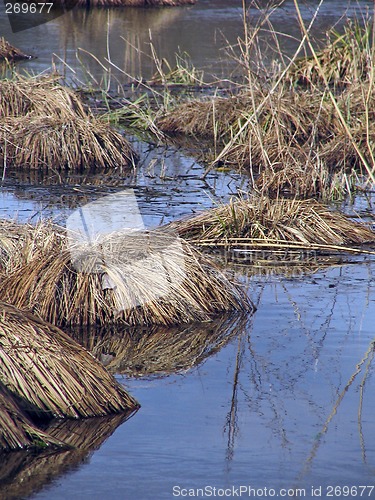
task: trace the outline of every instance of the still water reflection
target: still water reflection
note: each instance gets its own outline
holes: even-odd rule
[[[24,64],[25,69],[41,72],[51,67],[52,61],[63,74],[83,82],[92,81],[106,85],[110,84],[114,87],[133,79],[142,77],[148,79],[156,70],[150,45],[152,44],[159,59],[165,58],[173,66],[175,62],[175,53],[186,52],[195,66],[206,71],[206,80],[211,81],[214,75],[227,77],[233,72],[238,73],[237,63],[228,57],[226,48],[237,43],[243,32],[242,0],[198,0],[196,5],[169,9],[141,9],[137,8],[84,10],[75,9],[44,25],[18,33],[13,34],[5,14],[4,5],[0,4],[0,31],[11,43],[39,58]],[[314,35],[320,36],[343,17],[363,16],[373,6],[370,0],[353,1],[325,0],[322,4],[312,31]],[[292,53],[301,37],[292,0],[287,0],[271,14],[270,21],[276,32],[287,34],[279,37],[280,47],[284,53]],[[310,21],[318,5],[316,0],[301,1],[301,11],[306,22]],[[268,48],[268,44],[273,45],[269,24],[263,24],[263,57],[270,57],[275,54]],[[260,1],[261,9],[249,8],[249,22],[254,27],[266,11],[267,2]]]

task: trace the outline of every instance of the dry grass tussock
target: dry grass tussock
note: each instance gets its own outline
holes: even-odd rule
[[[64,446],[62,442],[53,438],[46,433],[39,429],[25,413],[14,394],[7,389],[0,381],[0,456],[2,451],[8,451],[29,448],[35,448],[60,447]]]
[[[51,116],[63,118],[79,117],[84,118],[89,116],[83,105],[81,100],[76,92],[60,84],[60,76],[53,74],[45,77],[31,77],[27,78],[19,75],[10,80],[4,80],[0,81],[0,117],[16,117],[33,115],[34,116]]]
[[[55,417],[65,417],[74,418],[100,416],[137,408],[138,404],[116,381],[92,355],[59,329],[39,319],[27,312],[21,311],[6,303],[0,301],[0,351],[1,365],[0,382],[15,396],[26,413],[32,416],[49,419]]]
[[[350,87],[337,98],[340,113],[349,119],[345,127],[337,115],[332,101],[325,95],[308,90],[298,92],[281,90],[271,94],[259,88],[228,98],[219,98],[182,104],[159,119],[158,125],[163,132],[171,134],[184,134],[209,140],[212,145],[207,161],[221,162],[242,170],[251,170],[257,179],[257,186],[260,191],[276,194],[286,192],[303,197],[315,196],[332,197],[337,187],[337,178],[366,174],[362,159],[373,165],[374,147],[374,134],[367,120],[375,114],[374,86],[368,83]],[[352,135],[348,136],[347,125],[350,129]]]
[[[183,237],[196,244],[206,244],[214,247],[218,245],[238,245],[245,244],[250,247],[265,246],[293,247],[293,243],[306,248],[322,245],[328,249],[331,245],[335,251],[345,245],[345,251],[350,244],[354,246],[375,242],[375,233],[364,224],[357,223],[349,219],[343,214],[332,210],[315,200],[279,199],[275,200],[264,197],[255,196],[247,200],[237,200],[225,205],[219,206],[196,216],[171,223],[172,227]]]
[[[54,224],[50,221],[45,221],[39,222],[35,225],[31,224],[20,224],[13,220],[2,219],[0,222],[0,276],[6,274],[8,270],[14,271],[18,268],[28,263],[42,249],[46,250],[50,248],[55,248],[59,241],[65,238],[65,232],[61,227]]]
[[[129,143],[120,133],[113,129],[104,121],[94,117],[86,110],[77,94],[70,89],[60,85],[56,76],[40,78],[17,78],[0,82],[0,159],[3,164],[20,168],[63,169],[80,170],[88,168],[103,167],[110,169],[119,169],[134,165],[137,158]]]
[[[186,242],[165,231],[161,230],[147,234],[136,234],[132,236],[116,233],[102,238],[92,245],[68,248],[67,238],[57,231],[55,235],[46,239],[46,244],[32,244],[32,236],[27,235],[28,246],[23,247],[11,258],[4,261],[3,278],[0,283],[0,297],[22,309],[28,309],[44,319],[58,325],[124,323],[129,325],[150,324],[154,323],[167,325],[193,321],[206,321],[219,312],[234,309],[249,310],[252,306],[243,292],[194,248]],[[40,226],[35,231],[36,235],[44,233]]]
[[[86,118],[72,117],[68,120],[55,117],[34,116],[27,119],[23,117],[13,117],[3,120],[0,126],[0,144],[3,144],[3,153],[6,163],[16,167],[36,169],[38,168],[53,169],[84,170],[86,168],[103,168],[122,169],[130,165],[134,159],[130,148],[123,136],[99,119],[92,118],[88,121]]]
[[[333,28],[328,31],[326,43],[320,51],[316,52],[316,58],[312,55],[299,58],[292,65],[287,73],[287,77],[293,85],[323,85],[327,83],[333,87],[340,88],[370,79],[373,68],[372,40],[373,34],[372,22],[366,19],[364,25],[357,20],[348,19],[341,34]],[[320,72],[322,67],[325,73]]]

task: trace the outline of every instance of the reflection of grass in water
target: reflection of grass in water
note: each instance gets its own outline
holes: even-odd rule
[[[364,373],[363,378],[360,384],[360,396],[359,401],[358,420],[358,424],[362,454],[363,463],[367,463],[366,451],[365,444],[365,440],[363,432],[362,424],[363,402],[364,394],[364,390],[367,379],[372,362],[374,358],[375,352],[375,340],[370,343],[369,348],[361,362],[363,364],[367,357],[367,362]]]
[[[56,441],[66,443],[72,449],[59,451],[54,453],[50,450],[43,451],[36,453],[31,450],[24,450],[20,453],[11,453],[1,454],[1,464],[2,480],[0,484],[0,498],[23,498],[37,492],[53,480],[55,480],[70,471],[75,470],[89,459],[90,455],[101,446],[106,439],[114,432],[116,428],[127,420],[133,414],[124,412],[120,414],[106,417],[74,420],[54,420],[43,430]]]
[[[100,360],[105,363],[106,368],[112,373],[121,373],[136,377],[144,377],[163,376],[174,373],[185,372],[198,365],[225,346],[229,341],[242,332],[249,320],[248,312],[223,313],[208,323],[196,323],[171,327],[155,326],[115,329],[106,327],[74,330],[72,334],[77,341],[88,349]]]

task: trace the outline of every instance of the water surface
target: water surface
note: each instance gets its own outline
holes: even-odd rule
[[[152,354],[135,376],[130,373],[126,356],[120,359],[122,332],[109,332],[117,341],[118,351],[109,354],[108,367],[143,406],[129,421],[103,421],[98,428],[90,421],[77,428],[67,426],[63,431],[84,441],[76,451],[54,459],[12,455],[13,463],[0,464],[0,486],[17,486],[18,498],[47,499],[141,499],[171,499],[188,489],[200,497],[198,489],[253,487],[261,490],[273,488],[277,496],[284,487],[291,498],[315,498],[320,487],[324,499],[332,487],[370,486],[374,484],[375,460],[374,340],[375,308],[374,282],[375,260],[345,256],[328,266],[319,262],[309,271],[257,272],[247,264],[226,267],[241,282],[258,308],[254,316],[236,317],[212,323],[163,331],[133,333],[133,342],[149,334],[146,346]],[[173,61],[176,50],[188,51],[194,64],[208,73],[229,75],[238,71],[236,64],[225,57],[224,47],[242,34],[241,2],[218,0],[199,0],[196,6],[173,9],[106,9],[91,11],[76,10],[48,24],[13,35],[0,5],[0,25],[8,40],[24,50],[39,56],[21,67],[38,72],[49,70],[52,59],[70,78],[85,81],[89,71],[96,81],[103,82],[103,75],[120,84],[129,82],[129,75],[149,78],[156,68],[150,57],[150,33],[159,57]],[[16,217],[22,221],[51,217],[62,225],[75,208],[130,186],[134,190],[147,228],[214,205],[247,188],[247,181],[239,175],[213,171],[203,180],[204,167],[182,152],[135,141],[141,160],[139,170],[115,177],[102,174],[60,178],[52,173],[44,176],[7,171],[0,193],[0,217]],[[365,12],[372,2],[324,1],[315,30],[320,34],[345,13]],[[205,332],[205,339],[185,365],[170,349],[172,339],[197,338],[197,331]],[[288,1],[274,12],[273,26],[295,37],[299,36],[292,3]],[[318,2],[311,1],[301,4],[305,21],[310,20]],[[153,335],[165,338],[165,355],[151,346]],[[108,353],[87,337],[81,341],[103,355]],[[297,43],[291,38],[282,38],[287,51]],[[363,197],[355,205],[365,211],[369,205]],[[375,497],[375,490],[366,489],[361,498]],[[104,70],[86,51],[94,54],[109,71]],[[160,367],[151,374],[148,366]],[[117,365],[110,356],[120,356]],[[255,23],[259,13],[251,11]],[[108,63],[108,57],[120,70]]]

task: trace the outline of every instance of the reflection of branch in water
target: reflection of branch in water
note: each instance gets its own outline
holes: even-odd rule
[[[32,494],[37,492],[52,481],[72,470],[77,468],[88,460],[93,452],[98,449],[109,436],[114,432],[116,428],[128,419],[134,413],[124,413],[105,417],[76,420],[70,419],[52,421],[44,430],[50,435],[72,446],[71,450],[53,453],[49,449],[36,454],[31,450],[26,450],[8,453],[0,453],[0,498],[14,499],[19,498],[25,498]]]
[[[326,307],[325,309],[329,312],[321,325],[318,330],[321,334],[321,338],[319,342],[316,342],[312,337],[310,329],[307,327],[302,319],[302,315],[298,304],[291,296],[289,291],[286,286],[285,283],[281,283],[282,287],[287,295],[288,299],[292,306],[297,319],[298,323],[300,323],[308,341],[314,358],[315,366],[316,367],[319,359],[319,355],[322,348],[330,325],[333,318],[333,314],[337,304],[338,292],[338,287],[335,287],[334,295],[332,300],[332,304],[330,308]]]
[[[247,328],[243,328],[238,338],[238,344],[235,369],[234,374],[232,394],[230,410],[227,415],[224,431],[228,430],[228,440],[226,458],[228,467],[234,455],[235,439],[238,433],[237,413],[238,409],[238,397],[239,377],[245,352],[245,347],[244,343],[246,338],[248,343],[251,345],[250,338],[250,334],[253,324],[253,315],[249,321]],[[263,284],[255,304],[256,309],[259,305],[265,284]]]
[[[298,479],[301,480],[309,471],[311,467],[313,461],[320,446],[323,437],[326,433],[328,429],[330,423],[336,414],[339,407],[345,395],[357,376],[361,371],[362,366],[368,359],[368,366],[367,364],[364,380],[366,379],[368,367],[374,356],[374,350],[375,340],[372,340],[364,356],[361,360],[356,366],[356,371],[352,374],[344,388],[339,395],[336,401],[330,414],[326,420],[310,453],[305,463],[305,465]]]
[[[235,438],[238,433],[237,413],[238,407],[238,390],[239,376],[242,363],[243,359],[244,349],[243,339],[243,335],[240,335],[238,339],[238,345],[234,375],[232,394],[230,410],[227,415],[224,431],[228,430],[228,441],[226,457],[227,462],[229,462],[233,459],[234,453]]]
[[[367,464],[366,450],[365,446],[365,442],[363,433],[362,422],[363,398],[365,385],[368,375],[371,364],[374,358],[375,350],[375,343],[371,342],[370,346],[371,352],[369,353],[365,371],[364,376],[361,382],[360,387],[360,393],[358,415],[358,424],[360,440],[361,447],[362,453],[362,457],[364,464]]]

